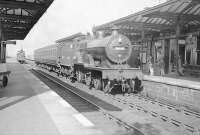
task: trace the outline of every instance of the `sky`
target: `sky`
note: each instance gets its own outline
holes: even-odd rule
[[[24,49],[27,55],[33,55],[33,50],[49,45],[54,44],[56,40],[66,37],[79,32],[85,33],[87,32],[91,32],[93,26],[97,26],[129,15],[142,10],[146,7],[151,7],[163,2],[167,0],[54,0],[54,1],[44,14],[34,26],[28,34],[24,40],[18,41],[16,45],[7,45],[7,52],[9,56],[16,56],[16,52],[22,48]]]

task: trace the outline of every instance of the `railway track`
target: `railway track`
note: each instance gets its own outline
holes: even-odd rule
[[[107,109],[109,108],[109,105],[100,104],[100,105],[96,103],[93,99],[87,96],[83,91],[79,90],[68,84],[64,83],[60,80],[39,70],[32,70],[30,71],[34,74],[42,81],[58,94],[78,111],[82,113],[91,112],[92,116],[91,115],[88,117],[88,113],[86,114],[89,120],[90,118],[95,124],[96,125],[101,125],[99,126],[105,128],[109,128],[111,127],[116,129],[118,134],[123,135],[121,134],[140,135],[147,135],[141,131],[137,128],[130,124],[126,122],[125,122],[111,114]]]
[[[191,111],[178,108],[174,105],[169,104],[165,102],[162,102],[154,100],[150,98],[145,97],[140,95],[134,95],[122,97],[118,97],[110,95],[105,95],[109,98],[111,98],[116,101],[128,106],[129,108],[138,110],[145,113],[149,114],[154,117],[161,119],[163,121],[174,125],[190,132],[190,134],[195,135],[200,135],[200,128],[197,123],[193,125],[192,126],[190,122],[187,123],[187,119],[191,121],[193,120],[199,123],[200,123],[200,114]],[[185,121],[178,117],[182,115],[186,116],[185,117]],[[159,107],[161,109],[155,109],[153,106]],[[175,113],[174,114],[176,115],[172,115],[166,113],[168,112],[171,112],[171,114]],[[151,107],[150,105],[151,103]]]
[[[103,93],[99,94],[106,97],[109,99],[111,98],[111,99],[124,105],[125,105],[131,109],[141,111],[139,112],[143,112],[163,121],[165,123],[172,125],[174,125],[175,130],[176,128],[182,132],[183,130],[188,131],[185,133],[192,135],[200,135],[200,129],[199,125],[200,121],[200,114],[196,112],[191,111],[176,105],[170,104],[164,101],[160,101],[156,100],[140,95],[121,96],[121,97],[110,95],[106,95]],[[151,108],[150,104],[163,109],[158,110],[157,108]],[[176,118],[184,114],[184,119]],[[183,120],[188,120],[186,119],[190,119],[190,122]],[[132,100],[132,99],[136,99],[137,100]],[[93,94],[95,93],[92,94],[95,96],[97,96]],[[107,117],[109,117],[109,116],[108,114]],[[102,98],[101,95],[100,98]],[[70,86],[73,87],[75,86]],[[80,90],[83,91],[85,90]],[[110,116],[111,117],[112,117],[112,115]]]

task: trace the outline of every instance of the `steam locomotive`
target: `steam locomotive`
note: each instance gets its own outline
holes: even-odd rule
[[[17,53],[17,61],[22,64],[25,63],[25,51],[21,49],[21,51],[20,49]]]
[[[76,81],[84,83],[89,86],[100,90],[109,91],[116,86],[120,86],[123,90],[124,86],[131,88],[130,81],[136,78],[142,80],[142,73],[138,65],[135,64],[139,56],[139,52],[135,50],[132,46],[130,41],[127,37],[123,35],[118,33],[117,30],[114,30],[111,35],[104,37],[99,34],[98,38],[93,38],[90,36],[79,33],[69,37],[64,40],[58,40],[55,44],[42,48],[35,50],[34,55],[36,64],[49,70],[59,73],[72,79],[72,81],[76,80]]]

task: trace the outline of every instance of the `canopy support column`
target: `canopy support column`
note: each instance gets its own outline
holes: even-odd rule
[[[0,63],[5,63],[6,61],[6,44],[2,42],[4,39],[2,28],[1,21],[0,24]]]
[[[2,47],[3,49],[2,45],[2,41],[1,43],[2,39],[2,26],[0,21],[0,63],[2,63]]]
[[[181,27],[179,19],[177,19],[176,30],[175,28],[176,36],[176,43],[175,41],[176,45],[176,55],[177,53],[176,58],[176,69],[178,72],[179,68],[178,66],[179,52],[179,43],[178,43],[180,35],[181,29]]]
[[[143,48],[144,44],[143,46],[144,42],[145,34],[143,23],[141,26],[141,31],[142,29],[141,33],[141,37],[142,49],[141,54],[142,52],[141,57],[140,63],[141,67],[140,65],[142,72],[143,70]]]

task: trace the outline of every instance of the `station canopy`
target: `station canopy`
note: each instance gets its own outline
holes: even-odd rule
[[[145,10],[136,13],[105,24],[95,27],[93,29],[94,33],[96,31],[103,30],[106,32],[110,33],[111,28],[114,26],[118,26],[122,32],[124,34],[128,36],[141,35],[141,31],[142,31],[146,34],[151,33],[151,34],[157,32],[161,33],[162,32],[169,31],[175,32],[178,23],[182,30],[186,30],[190,29],[198,30],[200,27],[200,0],[168,0],[168,1],[153,7],[145,8]]]
[[[0,29],[2,33],[2,39],[5,40],[23,40],[29,32],[34,25],[44,13],[51,4],[54,1],[52,0],[0,0]]]

